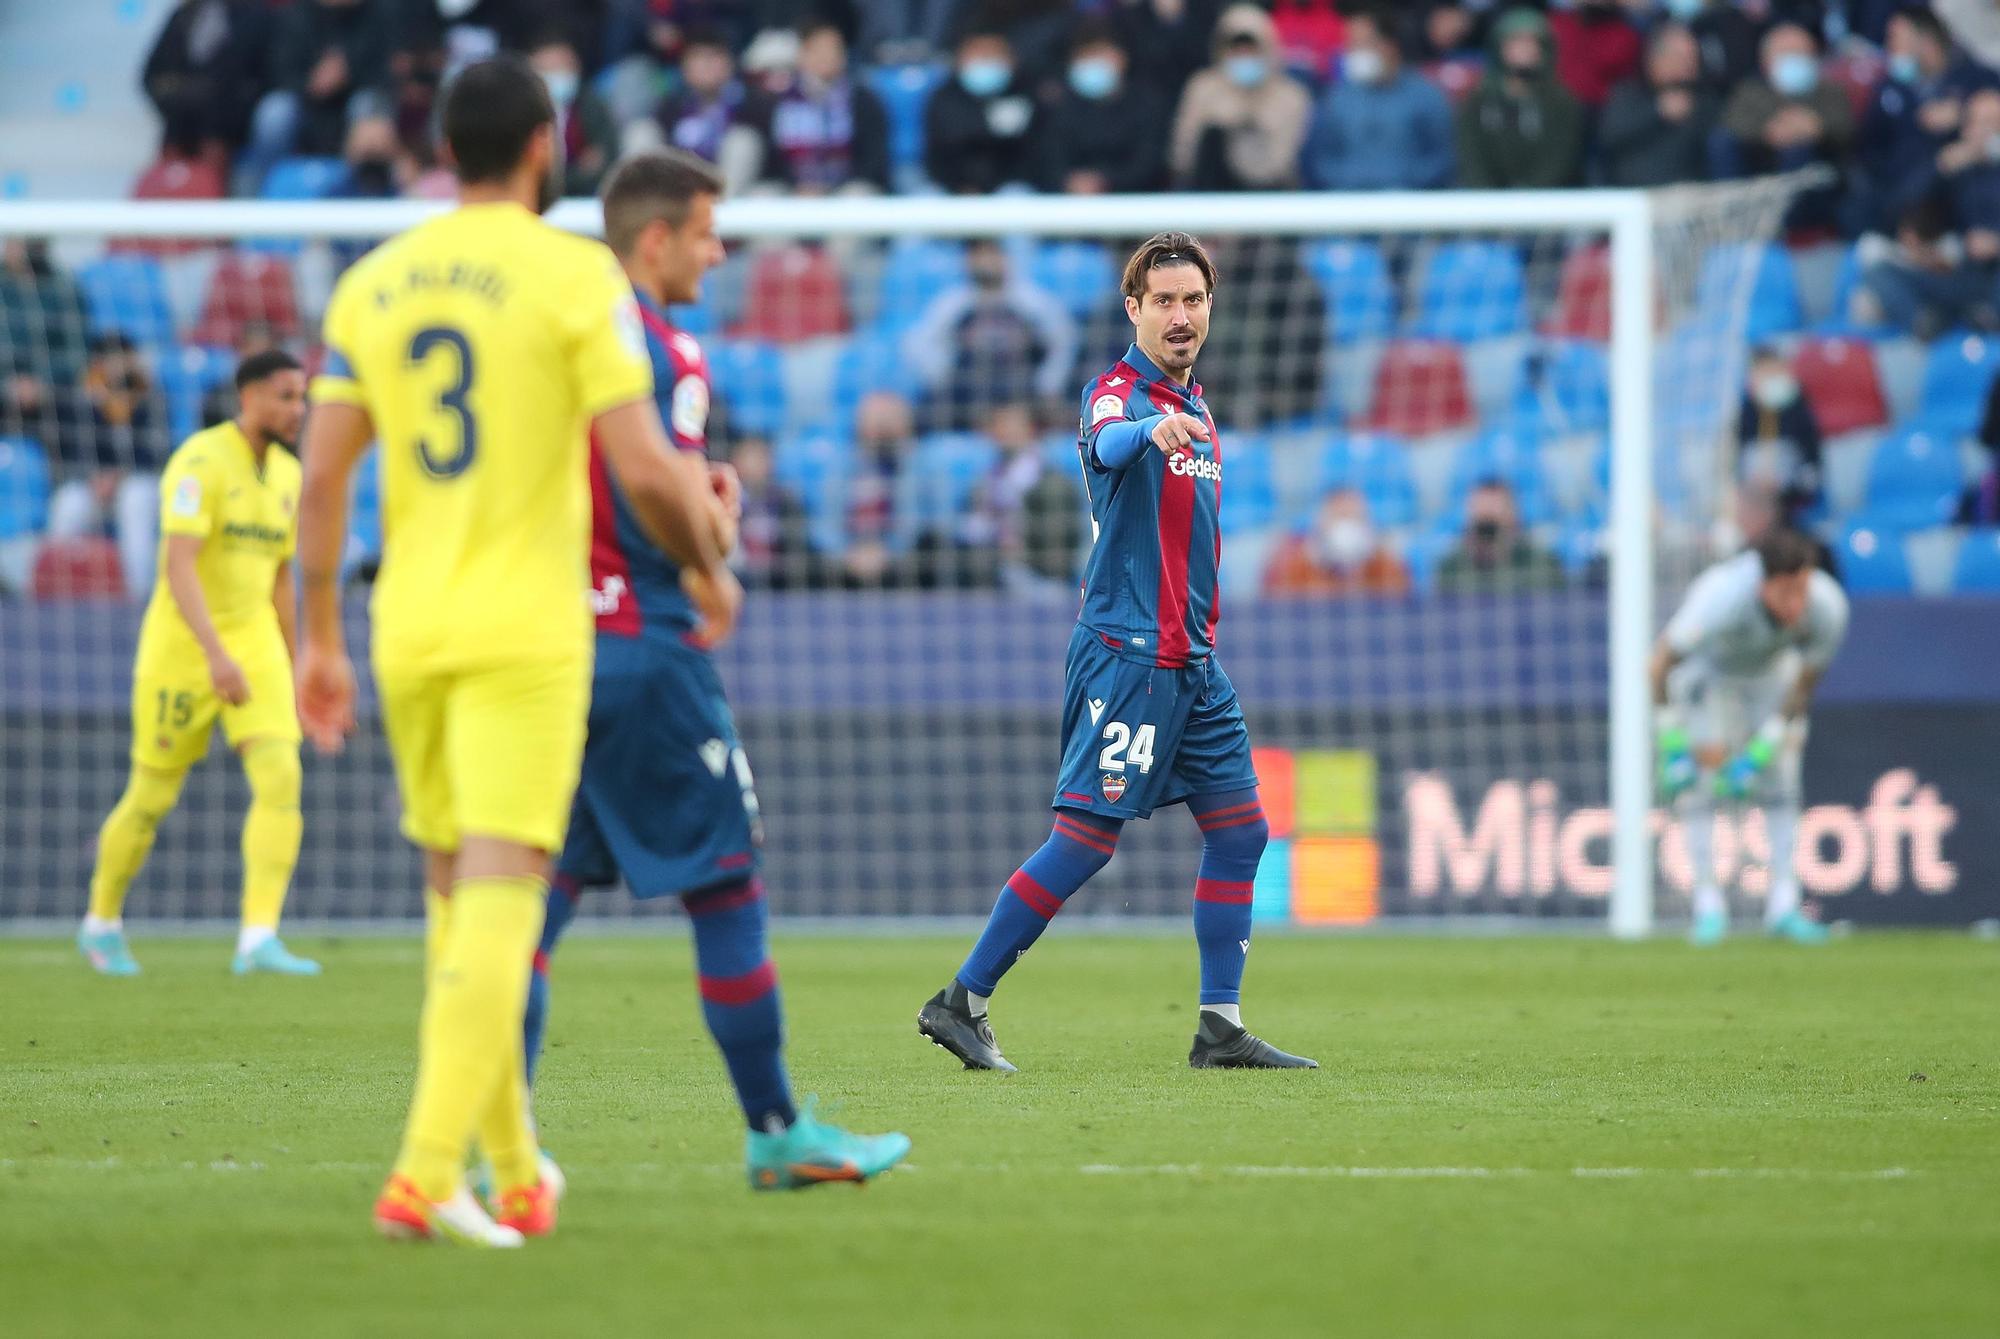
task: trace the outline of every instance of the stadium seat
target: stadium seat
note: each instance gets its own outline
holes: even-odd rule
[[[352,484],[352,502],[343,566],[350,569],[364,562],[380,559],[383,546],[380,486],[380,450],[372,450],[362,456],[355,471]]]
[[[1472,398],[1475,417],[1483,421],[1498,422],[1514,408],[1533,340],[1527,335],[1510,335],[1475,340],[1462,345],[1469,392]]]
[[[1377,525],[1396,528],[1415,522],[1420,505],[1406,444],[1392,437],[1370,434],[1341,434],[1326,444],[1321,453],[1318,484],[1320,494],[1342,487],[1356,488],[1364,495]]]
[[[1608,556],[1608,532],[1601,524],[1586,520],[1565,524],[1556,537],[1555,550],[1572,579],[1582,579],[1589,574],[1593,566]]]
[[[2000,368],[2000,340],[1974,335],[1947,335],[1932,344],[1926,361],[1918,414],[1928,424],[1945,425],[1955,432],[1971,432],[1978,426],[1990,386]]]
[[[1388,343],[1377,367],[1368,409],[1353,426],[1366,430],[1410,437],[1462,429],[1474,420],[1467,375],[1461,351],[1456,345],[1439,341],[1401,340]]]
[[[1100,243],[1077,240],[1056,240],[1034,245],[1017,261],[1031,282],[1059,299],[1072,315],[1081,318],[1115,301],[1119,292],[1119,264]]]
[[[1904,530],[1915,530],[1951,522],[1964,484],[1956,440],[1921,428],[1891,434],[1878,446],[1868,469],[1866,514],[1876,523]]]
[[[170,429],[176,441],[183,439],[199,428],[202,402],[210,392],[230,379],[235,361],[234,355],[228,351],[195,345],[185,345],[162,352],[157,361],[156,377],[167,405]]]
[[[1512,406],[1516,416],[1556,432],[1600,431],[1610,424],[1608,352],[1602,345],[1576,339],[1546,340],[1530,352],[1520,369]]]
[[[1486,479],[1499,479],[1509,484],[1515,495],[1520,518],[1526,524],[1539,524],[1552,518],[1555,513],[1544,478],[1544,464],[1536,437],[1530,433],[1503,428],[1486,431],[1462,448],[1453,459],[1448,510],[1454,514],[1461,510],[1474,487]]]
[[[794,491],[807,507],[810,537],[815,545],[831,553],[841,548],[849,481],[856,465],[852,443],[839,434],[822,434],[800,438],[787,438],[778,442],[773,458],[775,480]]]
[[[898,238],[890,242],[879,268],[879,281],[868,294],[856,299],[856,307],[876,330],[897,333],[915,322],[933,296],[965,283],[965,262],[961,244],[925,238]]]
[[[790,243],[757,252],[752,258],[742,319],[729,331],[733,337],[785,343],[845,333],[851,326],[842,271],[822,247]]]
[[[1715,248],[1704,258],[1696,301],[1697,310],[1720,313],[1732,311],[1744,284],[1750,284],[1746,337],[1756,342],[1802,328],[1804,319],[1789,253],[1781,245],[1733,244]]]
[[[1864,430],[1825,439],[1822,445],[1822,487],[1827,505],[1837,515],[1860,511],[1865,506],[1869,475],[1875,454],[1885,435],[1878,431]]]
[[[308,201],[328,198],[341,189],[347,178],[347,166],[340,157],[292,157],[280,160],[271,169],[263,181],[261,194],[264,199],[290,201]]]
[[[1224,440],[1222,456],[1226,476],[1221,498],[1221,522],[1224,532],[1257,529],[1275,524],[1279,518],[1280,508],[1274,460],[1268,444],[1243,433]]]
[[[125,593],[122,571],[116,546],[107,538],[45,541],[37,555],[33,571],[32,592],[35,598],[45,600],[109,599],[122,597]]]
[[[282,255],[233,253],[223,256],[210,280],[200,317],[189,334],[191,342],[216,347],[234,347],[248,323],[268,324],[280,339],[296,338],[303,331],[289,263]]]
[[[782,355],[773,344],[752,340],[719,340],[708,344],[706,351],[716,396],[723,403],[725,422],[731,429],[769,436],[776,435],[785,424],[787,412]]]
[[[2000,594],[2000,529],[1982,528],[1969,531],[1958,551],[1953,576],[1952,589],[1961,593]]]
[[[1891,424],[1913,419],[1918,416],[1930,352],[1924,343],[1907,336],[1874,340],[1872,348]]]
[[[198,160],[163,156],[149,164],[134,183],[131,193],[133,200],[216,200],[228,195],[227,184],[214,166]],[[161,256],[183,254],[214,244],[206,239],[186,238],[124,238],[111,241],[111,249],[116,252],[135,252]]]
[[[48,458],[40,445],[26,438],[0,438],[0,542],[40,534],[45,527],[51,480]]]
[[[1846,589],[1852,594],[1907,594],[1911,589],[1911,576],[1900,534],[1864,522],[1850,527],[1841,537],[1836,556]]]
[[[921,439],[898,480],[894,529],[897,547],[905,547],[926,532],[952,534],[978,483],[990,473],[997,458],[997,451],[984,435],[968,433],[940,433]]]
[[[1551,310],[1541,327],[1542,334],[1603,343],[1608,341],[1610,329],[1610,282],[1608,249],[1600,244],[1574,249],[1565,256],[1560,269],[1556,296]]]
[[[1305,267],[1322,289],[1330,333],[1340,342],[1389,338],[1395,331],[1399,302],[1382,250],[1370,241],[1354,239],[1334,239],[1308,243],[1302,258]]]
[[[117,254],[81,266],[76,273],[94,331],[116,330],[144,346],[165,347],[174,343],[173,316],[164,272],[158,260],[146,255]]]
[[[919,379],[910,367],[896,340],[864,334],[852,339],[844,346],[834,362],[828,410],[833,425],[842,432],[850,428],[860,401],[869,393],[878,390],[893,391],[914,399],[919,389]]]
[[[947,75],[941,66],[910,64],[875,67],[867,72],[866,79],[869,87],[883,103],[889,128],[889,150],[898,189],[907,189],[912,179],[921,181],[925,138],[925,111],[932,93]]]
[[[1528,327],[1525,275],[1519,251],[1509,243],[1489,241],[1459,241],[1440,244],[1421,265],[1411,332],[1423,338],[1469,341],[1524,332]]]
[[[1888,423],[1888,409],[1872,347],[1866,340],[1850,337],[1830,337],[1804,340],[1793,357],[1793,367],[1823,435],[1832,436]]]

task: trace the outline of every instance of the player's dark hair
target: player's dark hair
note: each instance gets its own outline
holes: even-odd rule
[[[610,173],[601,190],[605,239],[616,255],[628,255],[642,229],[655,220],[662,220],[675,229],[685,221],[693,201],[703,195],[721,197],[725,179],[711,163],[679,147],[642,151],[623,160]]]
[[[443,138],[452,155],[456,176],[462,184],[504,182],[518,168],[536,131],[556,120],[553,105],[542,79],[525,60],[513,55],[502,55],[470,64],[452,80],[444,95],[441,123]]]
[[[1214,292],[1217,276],[1214,264],[1202,243],[1186,232],[1169,231],[1156,234],[1140,245],[1126,263],[1121,282],[1121,291],[1127,297],[1136,299],[1144,295],[1150,271],[1167,266],[1192,265],[1201,273],[1207,292]]]
[[[275,348],[249,355],[238,363],[234,376],[234,385],[239,391],[282,371],[303,370],[301,362],[285,350]]]
[[[1765,577],[1788,576],[1817,566],[1818,551],[1813,541],[1799,531],[1781,526],[1772,528],[1752,546],[1759,557]]]

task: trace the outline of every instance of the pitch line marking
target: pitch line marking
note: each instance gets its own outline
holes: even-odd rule
[[[1557,1168],[1456,1166],[1390,1166],[1232,1165],[1166,1164],[1129,1166],[1087,1163],[1078,1170],[1085,1175],[1214,1176],[1244,1178],[1288,1178],[1415,1180],[1492,1180],[1555,1176],[1582,1180],[1671,1179],[1759,1179],[1884,1181],[1904,1179],[1922,1174],[1907,1168],[1837,1169],[1757,1167],[1658,1168],[1616,1166]]]

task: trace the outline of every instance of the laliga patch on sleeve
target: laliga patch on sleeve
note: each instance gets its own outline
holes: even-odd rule
[[[193,518],[200,515],[202,503],[202,487],[198,476],[188,475],[181,478],[175,488],[171,503],[173,513],[178,517]]]
[[[1122,418],[1124,413],[1124,399],[1116,394],[1106,394],[1097,398],[1092,404],[1089,418],[1090,426],[1093,428],[1108,420]]]
[[[710,403],[709,388],[699,375],[689,374],[681,377],[674,387],[671,402],[670,425],[677,436],[690,441],[699,442],[703,440]]]
[[[623,345],[635,358],[644,359],[648,357],[644,326],[636,300],[627,296],[614,305],[613,320],[617,335]]]

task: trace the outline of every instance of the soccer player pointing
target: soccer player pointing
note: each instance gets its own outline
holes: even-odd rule
[[[241,408],[235,419],[194,434],[173,454],[162,479],[161,572],[145,613],[134,670],[132,766],[126,790],[103,825],[79,947],[96,971],[131,976],[140,971],[122,936],[122,903],[151,848],[158,824],[175,805],[188,770],[205,754],[217,721],[244,768],[252,796],[242,833],[243,874],[242,921],[233,970],[312,975],[319,967],[287,951],[275,934],[301,842],[299,727],[291,690],[296,596],[292,562],[301,467],[285,445],[296,440],[305,408],[305,378],[298,362],[280,350],[245,358],[235,373]]]
[[[1214,420],[1191,373],[1209,328],[1215,270],[1200,242],[1183,232],[1149,238],[1128,261],[1121,286],[1137,340],[1118,364],[1092,382],[1083,395],[1079,443],[1096,535],[1086,569],[1082,609],[1067,655],[1063,760],[1051,837],[1008,881],[981,936],[953,980],[919,1011],[919,1031],[972,1068],[1013,1070],[994,1042],[986,1005],[1004,972],[1032,945],[1070,896],[1111,859],[1124,821],[1185,801],[1204,833],[1204,851],[1194,896],[1194,925],[1200,960],[1200,1015],[1188,1062],[1194,1067],[1309,1068],[1316,1062],[1280,1051],[1243,1029],[1239,1012],[1240,986],[1250,942],[1252,883],[1268,837],[1245,723],[1233,687],[1213,654],[1218,611],[1222,461]]]
[[[644,530],[680,563],[708,639],[730,631],[742,594],[722,560],[732,527],[700,462],[671,452],[655,403],[643,325],[627,278],[603,244],[559,231],[541,220],[558,160],[553,109],[541,79],[524,62],[505,56],[467,66],[444,95],[442,130],[461,187],[460,206],[383,244],[342,275],[324,319],[328,366],[313,388],[299,544],[305,615],[298,692],[303,725],[319,747],[335,750],[353,722],[354,675],[344,644],[336,584],[351,471],[372,439],[380,439],[385,520],[383,561],[374,591],[372,656],[409,837],[426,852],[429,970],[415,1090],[400,1156],[373,1213],[383,1234],[511,1246],[552,1229],[560,1178],[540,1160],[528,1115],[520,1033],[532,951],[543,920],[549,855],[563,838],[582,751],[593,654],[588,574],[590,500],[586,432]],[[497,1224],[464,1187],[464,1166],[475,1133],[495,1172]]]

